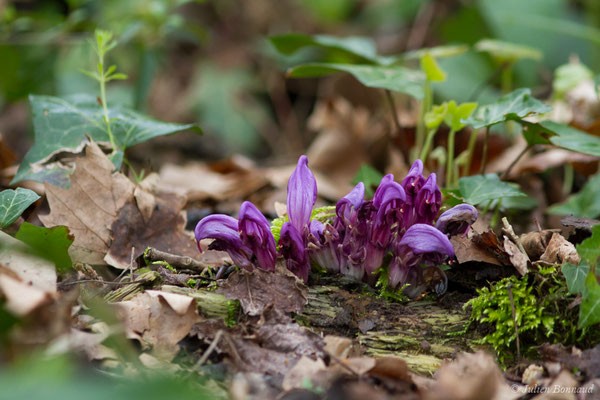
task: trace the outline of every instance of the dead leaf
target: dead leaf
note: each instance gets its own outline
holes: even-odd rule
[[[135,248],[134,258],[139,257],[147,247],[150,247],[173,254],[198,258],[199,254],[192,233],[185,231],[186,217],[182,210],[185,204],[185,199],[175,194],[169,193],[155,195],[137,187],[132,201],[127,202],[119,211],[117,219],[112,223],[110,229],[112,236],[112,242],[105,259],[110,265],[124,269],[129,266],[131,259],[131,247]]]
[[[326,366],[322,359],[319,358],[315,360],[304,355],[294,366],[293,368],[288,371],[283,380],[282,387],[284,391],[289,391],[295,388],[304,388],[306,380],[312,381],[312,378],[326,370]]]
[[[531,260],[535,261],[539,260],[540,256],[544,253],[550,240],[552,236],[558,230],[549,230],[535,231],[523,234],[519,238],[524,248]]]
[[[528,267],[529,259],[527,255],[521,252],[518,246],[513,242],[506,236],[504,236],[504,241],[503,245],[505,250],[509,257],[511,263],[517,270],[522,276],[526,275],[528,271]]]
[[[243,270],[235,272],[224,281],[217,292],[224,294],[228,300],[239,300],[243,309],[244,313],[253,316],[262,314],[267,307],[271,305],[277,309],[287,312],[301,313],[305,304],[308,302],[308,289],[297,277],[293,276],[267,272],[259,269],[256,269],[251,272]]]
[[[436,374],[437,379],[431,391],[425,393],[424,399],[480,400],[505,400],[518,398],[520,394],[512,392],[504,379],[502,372],[496,364],[493,357],[481,350],[476,353],[460,353],[454,361],[444,363]]]
[[[534,397],[535,400],[577,400],[576,391],[579,386],[577,381],[569,371],[563,370],[559,375],[546,386],[549,390]]]
[[[50,261],[41,258],[31,254],[27,246],[18,240],[3,232],[0,232],[0,264],[12,271],[25,283],[44,292],[55,293],[57,289],[56,287],[57,277],[54,264]]]
[[[84,157],[77,158],[75,162],[75,171],[71,176],[71,185],[69,189],[65,189],[48,184],[44,185],[50,209],[50,213],[39,218],[47,228],[65,224],[74,236],[74,241],[69,249],[69,253],[73,261],[94,264],[104,264],[104,256],[108,251],[111,241],[110,227],[117,218],[121,208],[132,198],[135,186],[128,178],[118,172],[113,173],[114,166],[98,146],[94,143],[89,143],[86,148]]]
[[[479,262],[483,262],[500,266],[504,265],[498,261],[498,259],[488,252],[485,248],[478,245],[475,241],[473,235],[466,236],[456,235],[450,238],[450,239],[455,251],[455,256],[459,264],[461,264],[473,261]]]
[[[17,316],[23,317],[28,315],[37,309],[52,302],[52,297],[50,293],[28,284],[5,274],[0,274],[0,292],[5,300],[4,307],[13,314]]]
[[[179,349],[177,343],[182,339],[187,336],[198,317],[194,301],[191,297],[182,295],[157,291],[148,291],[134,297],[132,300],[116,303],[126,330],[126,334],[128,338],[140,340],[143,345],[147,344],[152,347],[152,355],[159,359],[171,361]]]
[[[561,264],[564,262],[568,262],[574,264],[579,264],[580,260],[581,260],[574,245],[568,241],[561,235],[558,233],[554,233],[544,253],[540,258],[541,261],[545,261],[551,263],[557,263]]]
[[[346,358],[358,356],[359,351],[353,340],[345,337],[336,336],[330,335],[324,336],[325,345],[325,349],[326,353],[331,355],[339,359],[344,359]]]
[[[527,172],[532,172],[537,173],[569,163],[577,162],[584,163],[595,163],[598,161],[598,157],[575,152],[563,149],[554,148],[550,148],[542,153],[539,153],[531,157],[524,162],[513,172],[517,175]]]

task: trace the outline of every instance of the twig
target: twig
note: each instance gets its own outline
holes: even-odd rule
[[[527,151],[531,149],[532,145],[527,145],[519,154],[515,159],[503,173],[500,178],[505,179],[509,174],[511,170]]]
[[[515,331],[516,336],[517,354],[517,363],[521,362],[520,361],[520,344],[519,337],[518,326],[516,318],[516,314],[512,290],[512,285],[508,284],[507,289],[511,306],[511,308],[513,320]]]
[[[186,269],[197,272],[202,272],[206,269],[211,268],[211,266],[205,263],[196,260],[190,257],[177,255],[161,251],[153,248],[149,248],[144,254],[144,258],[150,261],[164,261],[176,269]]]
[[[504,229],[505,233],[509,235],[509,236],[515,243],[519,249],[519,251],[523,253],[527,259],[527,260],[531,261],[530,260],[526,251],[525,250],[523,245],[520,239],[516,234],[513,229],[513,228],[508,221],[506,217],[503,217],[502,220],[503,226],[504,224]]]
[[[544,236],[543,231],[540,225],[539,220],[535,217],[534,216],[534,220],[537,226],[538,230],[538,231],[540,234],[540,239],[545,249],[547,246],[547,244]]]
[[[125,282],[107,281],[96,279],[87,279],[85,280],[81,280],[70,282],[62,282],[58,285],[63,286],[69,286],[84,283],[100,283],[110,285],[115,285],[117,286],[122,285],[122,286],[134,283],[135,282]]]
[[[397,111],[394,99],[392,93],[387,89],[385,89],[386,98],[391,109],[391,112],[396,130],[395,134],[392,134],[392,137],[398,137],[400,141],[400,149],[404,159],[408,166],[410,159],[408,149],[408,144],[406,140],[405,133],[401,126],[397,115]]]
[[[223,334],[223,330],[218,330],[213,340],[207,349],[202,356],[195,365],[194,368],[196,370],[200,368],[208,359],[209,357],[216,347],[220,339]]]

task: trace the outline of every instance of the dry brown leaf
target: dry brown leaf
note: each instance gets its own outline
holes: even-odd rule
[[[493,357],[481,350],[476,353],[461,353],[454,361],[444,363],[436,374],[437,379],[431,391],[425,393],[424,399],[473,400],[507,400],[517,398],[520,394],[512,392],[504,380],[502,372],[497,365]]]
[[[0,232],[0,264],[12,271],[24,282],[42,291],[55,294],[57,278],[55,266],[52,262],[41,258],[31,254],[25,244],[12,237],[4,232]]]
[[[243,270],[236,272],[229,276],[227,280],[223,282],[217,292],[224,294],[228,300],[239,300],[243,309],[244,313],[253,316],[262,314],[267,307],[272,306],[277,309],[286,312],[290,312],[301,313],[305,304],[307,303],[308,289],[297,277],[293,276],[267,272],[259,269],[256,269],[251,272]]]
[[[569,371],[563,370],[558,376],[549,383],[546,387],[549,390],[532,398],[535,400],[576,400],[577,398],[576,391],[579,386],[577,381]]]
[[[546,151],[535,155],[531,157],[524,162],[514,171],[516,175],[526,172],[543,172],[551,168],[561,166],[565,164],[574,162],[587,163],[598,162],[598,157],[592,156],[563,149],[551,148]]]
[[[474,236],[460,236],[452,236],[450,240],[454,248],[456,258],[459,264],[474,261],[479,262],[483,262],[500,266],[503,264],[498,261],[498,259],[485,249],[476,244],[473,239]]]
[[[581,260],[574,245],[558,233],[554,233],[545,252],[540,258],[541,261],[545,261],[551,263],[557,263],[561,264],[564,262],[568,262],[574,264],[578,264]]]
[[[109,264],[122,269],[127,268],[131,262],[132,246],[135,250],[134,258],[140,256],[146,248],[150,247],[173,254],[196,258],[200,256],[192,234],[185,231],[186,217],[182,210],[185,205],[185,199],[178,195],[171,193],[154,194],[150,193],[142,187],[137,187],[132,201],[127,202],[119,211],[118,216],[111,226],[112,242],[105,259]]]
[[[121,208],[132,198],[135,186],[128,178],[117,172],[113,174],[114,166],[98,146],[94,143],[90,143],[86,148],[84,157],[78,158],[75,162],[75,171],[71,176],[71,185],[69,189],[64,189],[48,184],[44,184],[50,208],[50,213],[39,218],[47,228],[65,224],[74,236],[74,241],[69,249],[69,253],[73,261],[94,264],[104,264],[104,257],[108,250],[111,243],[111,236],[110,227],[117,218]]]
[[[5,300],[4,306],[7,310],[16,315],[22,317],[28,315],[37,309],[52,302],[52,295],[48,292],[40,289],[8,275],[0,273],[0,293]]]
[[[552,236],[557,230],[543,230],[541,231],[535,231],[523,234],[519,238],[524,248],[531,260],[535,261],[539,260],[540,256],[544,253],[549,242]]]
[[[353,340],[345,337],[336,336],[330,335],[324,336],[325,346],[325,351],[329,354],[339,359],[343,359],[351,357],[357,356],[359,352]]]
[[[306,380],[313,381],[313,377],[323,373],[327,368],[323,360],[319,358],[315,360],[304,355],[294,366],[294,367],[287,372],[283,380],[282,385],[283,390],[289,391],[295,388],[304,388]]]
[[[526,275],[528,271],[528,267],[529,259],[527,255],[521,252],[518,246],[513,242],[506,236],[504,236],[504,241],[503,243],[504,249],[508,255],[511,263],[517,270],[522,276]]]
[[[116,303],[123,322],[125,326],[126,333],[128,338],[140,340],[142,345],[147,344],[152,347],[152,355],[159,359],[171,361],[179,349],[177,343],[182,339],[187,336],[198,317],[194,301],[191,297],[176,294],[153,291],[148,291],[134,297],[132,300]],[[170,305],[174,303],[175,309]]]

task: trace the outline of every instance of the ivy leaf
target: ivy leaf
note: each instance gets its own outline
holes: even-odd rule
[[[9,189],[0,192],[0,229],[4,228],[10,225],[34,202],[41,197],[31,190],[19,187],[15,190]]]
[[[67,227],[61,226],[50,228],[36,226],[26,222],[21,225],[15,236],[15,238],[29,245],[37,255],[54,263],[59,273],[66,271],[72,267],[72,262],[68,250],[74,240]]]
[[[586,239],[581,243],[577,246],[577,250],[580,257],[592,266],[596,265],[597,261],[600,256],[600,223],[592,227],[592,236]]]
[[[497,174],[491,173],[484,175],[477,175],[461,178],[459,181],[459,190],[466,203],[477,205],[487,202],[491,200],[495,200],[507,197],[516,197],[527,196],[517,188],[510,184],[500,180]]]
[[[551,143],[557,146],[570,150],[599,157],[600,157],[600,137],[594,136],[581,131],[566,125],[561,124],[551,121],[542,121],[540,125],[556,135],[550,138]]]
[[[40,177],[40,171],[52,167],[56,172],[56,166],[47,163],[52,157],[62,152],[79,152],[83,147],[86,136],[97,142],[109,143],[109,139],[103,119],[102,109],[93,96],[85,95],[76,95],[64,99],[55,97],[31,95],[29,98],[33,113],[33,121],[35,138],[34,144],[24,158],[12,183],[27,179],[43,182]],[[123,107],[116,106],[108,109],[112,131],[118,146],[122,150],[156,137],[170,134],[189,129],[201,132],[200,128],[193,124],[179,124],[160,122]],[[68,173],[67,169],[63,171],[64,175]]]
[[[599,173],[589,179],[580,191],[576,194],[569,197],[564,203],[550,207],[547,213],[559,215],[573,215],[581,217],[594,219],[600,216],[600,173]]]
[[[354,36],[350,37],[339,37],[328,35],[308,35],[293,33],[289,34],[277,35],[269,38],[270,41],[281,54],[290,55],[305,47],[315,47],[325,51],[326,58],[332,59],[339,55],[350,56],[360,63],[366,62],[375,64],[388,65],[398,60],[398,57],[390,56],[381,56],[377,55],[375,42],[371,38]]]
[[[586,275],[587,277],[590,267],[587,263],[582,261],[579,265],[575,265],[570,263],[566,263],[562,266],[561,270],[566,280],[567,286],[569,293],[574,294],[578,294],[583,292],[585,285]]]
[[[374,189],[378,186],[383,176],[379,171],[367,164],[362,164],[358,172],[354,178],[352,183],[355,185],[359,183],[359,182],[363,182],[365,186],[365,192],[368,197],[372,197],[374,193]]]
[[[296,78],[309,77],[318,77],[338,72],[347,72],[354,76],[359,82],[368,87],[386,89],[406,94],[419,99],[424,98],[423,87],[424,75],[422,72],[398,66],[393,66],[387,67],[371,65],[361,65],[326,63],[312,63],[298,66],[293,68],[288,71],[288,76]]]
[[[519,120],[528,116],[547,112],[551,110],[551,107],[538,100],[531,95],[531,90],[527,88],[520,88],[500,98],[497,102],[479,107],[471,117],[462,122],[472,125],[474,129],[486,127],[510,120]]]
[[[582,301],[580,307],[579,322],[578,327],[582,328],[590,326],[596,323],[600,322],[600,286],[597,281],[597,279],[593,270],[591,270],[586,277],[582,295]]]
[[[572,62],[559,66],[555,71],[552,86],[554,94],[557,98],[562,98],[566,92],[576,87],[580,83],[585,80],[594,78],[591,70],[583,64],[577,61],[578,62]]]

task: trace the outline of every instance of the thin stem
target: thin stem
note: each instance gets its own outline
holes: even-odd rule
[[[426,113],[430,111],[432,102],[431,83],[427,78],[423,84],[424,98],[421,104],[420,110],[417,123],[416,135],[414,153],[416,155],[420,154],[424,145],[426,129],[424,118]]]
[[[499,199],[496,205],[496,207],[494,211],[494,213],[490,222],[490,226],[493,228],[496,226],[500,217],[500,214],[502,199]]]
[[[133,166],[127,158],[126,156],[123,156],[123,162],[129,169],[132,172],[135,182],[138,183],[143,179],[144,171],[142,170],[143,171],[139,174],[137,174]]]
[[[520,361],[520,347],[519,334],[517,321],[515,308],[513,295],[512,290],[512,285],[508,285],[507,288],[508,293],[510,302],[512,315],[516,338],[517,354],[517,363],[521,362]]]
[[[485,137],[483,147],[483,151],[481,169],[481,175],[485,174],[486,165],[487,163],[488,151],[488,147],[490,132],[490,126],[488,126],[487,128],[486,126]]]
[[[533,145],[527,145],[527,147],[523,149],[515,159],[503,173],[500,178],[505,179],[509,174],[511,170],[522,157],[532,146]]]
[[[99,61],[98,66],[100,89],[100,99],[102,104],[103,112],[103,118],[105,123],[107,127],[107,131],[113,152],[115,152],[118,150],[116,144],[113,133],[112,132],[107,105],[106,94],[106,77],[104,67],[104,48],[98,50],[98,55]]]
[[[512,89],[512,75],[514,62],[513,64],[512,62],[507,64],[506,65],[502,70],[501,77],[501,87],[503,94],[505,94],[509,93]]]
[[[447,187],[451,187],[453,184],[453,178],[452,174],[453,170],[454,160],[455,136],[456,132],[454,129],[451,129],[448,136],[447,155],[446,177],[445,182]]]
[[[398,136],[400,143],[401,149],[400,149],[406,163],[409,164],[410,160],[408,149],[408,144],[403,130],[398,119],[396,106],[391,92],[387,89],[385,89],[386,98],[390,107],[392,116],[396,130],[396,134],[392,136]]]
[[[426,138],[425,143],[422,150],[420,156],[420,158],[425,164],[433,142],[433,140],[437,132],[437,129],[431,129],[427,134]]]
[[[564,195],[566,196],[566,195],[570,194],[573,186],[574,178],[574,169],[572,165],[567,163],[564,167],[564,177],[562,190]]]

